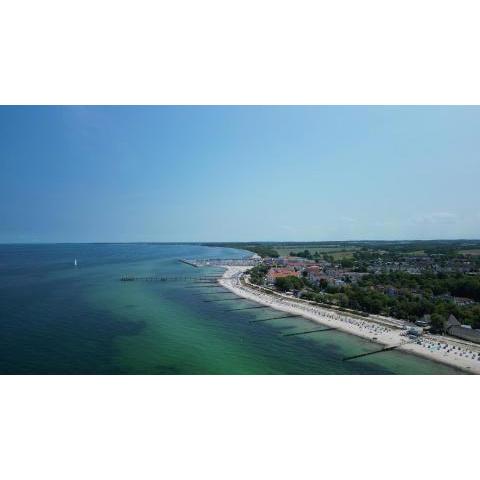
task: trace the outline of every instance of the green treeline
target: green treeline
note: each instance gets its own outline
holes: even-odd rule
[[[437,274],[431,273],[413,275],[403,272],[392,272],[389,273],[370,275],[363,277],[359,285],[364,287],[386,285],[391,286],[397,289],[406,289],[413,290],[427,297],[449,294],[453,296],[464,297],[480,302],[480,277],[476,275],[467,275],[459,273],[451,274],[441,273]]]
[[[279,256],[278,252],[272,247],[267,245],[253,245],[246,247],[242,247],[257,254],[261,257],[264,258],[270,257],[274,258],[278,258]]]
[[[258,285],[263,285],[265,282],[265,276],[267,273],[269,269],[269,267],[261,264],[256,266],[249,270],[250,277],[250,281],[255,284]]]
[[[313,285],[304,277],[289,276],[276,279],[275,287],[281,291],[301,290],[301,298],[324,304],[330,304],[370,314],[380,314],[411,321],[419,320],[426,314],[432,315],[432,325],[434,330],[440,330],[444,320],[451,314],[455,315],[462,323],[470,325],[474,328],[480,328],[480,304],[460,306],[454,303],[447,295],[466,297],[475,300],[480,299],[480,277],[457,274],[433,274],[413,275],[401,272],[367,275],[357,284],[346,283],[338,286],[328,284],[323,278],[318,285]],[[263,286],[268,270],[268,266],[260,265],[250,269],[251,282]]]
[[[386,274],[370,275],[365,276],[357,285],[348,284],[340,286],[313,287],[311,292],[301,295],[304,298],[325,303],[332,303],[341,307],[358,310],[372,314],[381,314],[411,321],[419,320],[424,314],[436,315],[433,319],[439,323],[445,319],[451,314],[455,315],[462,323],[470,325],[474,328],[480,328],[480,305],[475,304],[462,306],[456,305],[447,295],[466,297],[475,300],[480,299],[480,280],[477,276],[436,274],[412,275],[400,272]]]
[[[284,277],[280,277],[275,280],[275,286],[278,290],[283,291],[300,290],[305,286],[304,280],[295,276],[288,276]]]
[[[271,257],[275,258],[280,257],[278,253],[271,245],[260,243],[206,243],[202,245],[209,246],[222,247],[239,249],[246,250],[250,251],[257,254],[263,258]]]
[[[306,249],[305,250],[296,252],[291,250],[289,254],[292,257],[298,257],[316,261],[317,262],[323,260],[332,263],[336,263],[340,264],[345,268],[350,268],[354,266],[354,258],[344,258],[340,260],[336,261],[334,256],[327,253],[320,253],[316,251],[312,253],[310,250]],[[338,252],[344,252],[343,250]]]

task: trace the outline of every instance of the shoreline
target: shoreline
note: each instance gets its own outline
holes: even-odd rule
[[[480,374],[480,346],[463,345],[441,336],[427,335],[418,339],[420,343],[411,341],[405,336],[400,334],[406,331],[380,322],[342,312],[337,312],[312,304],[278,294],[270,295],[257,291],[240,280],[241,276],[249,267],[235,267],[224,265],[225,271],[218,281],[222,286],[238,296],[268,306],[273,309],[287,313],[300,315],[322,325],[335,328],[343,332],[364,338],[385,347],[398,346],[397,350],[416,355],[435,362],[441,363],[468,373]]]

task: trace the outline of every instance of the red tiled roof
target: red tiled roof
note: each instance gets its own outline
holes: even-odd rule
[[[279,268],[275,269],[270,269],[268,273],[268,276],[272,278],[277,278],[289,276],[294,276],[298,277],[300,275],[299,272],[296,272],[292,270],[284,268]]]

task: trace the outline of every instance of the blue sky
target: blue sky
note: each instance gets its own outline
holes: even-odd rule
[[[325,107],[0,107],[0,242],[151,241],[213,241],[480,238],[480,107]]]

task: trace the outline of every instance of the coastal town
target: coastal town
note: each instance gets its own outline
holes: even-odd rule
[[[376,314],[388,316],[409,322],[434,333],[451,333],[473,342],[480,343],[480,256],[449,252],[413,254],[396,253],[386,250],[365,248],[353,252],[350,258],[336,259],[331,255],[305,250],[278,257],[265,257],[250,273],[253,283],[266,286],[296,297],[345,310],[360,312],[365,315]]]
[[[222,265],[227,269],[220,282],[223,286],[240,296],[292,314],[298,314],[329,327],[363,337],[390,349],[397,348],[474,373],[480,373],[480,261],[479,250],[461,251],[449,245],[447,249],[436,246],[434,250],[409,252],[412,248],[395,249],[368,245],[347,251],[323,253],[311,248],[276,251],[274,246],[248,247],[255,254],[241,261],[235,261]],[[213,265],[220,265],[221,261],[213,261]]]

